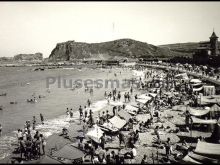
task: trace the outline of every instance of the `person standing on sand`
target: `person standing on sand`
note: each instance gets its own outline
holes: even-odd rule
[[[119,90],[117,98],[120,102],[121,95]]]
[[[44,124],[44,118],[42,114],[40,112],[40,115],[41,123]]]
[[[80,120],[83,115],[83,111],[81,106],[81,104],[79,108]]]
[[[130,95],[128,91],[127,96],[128,102],[130,102]]]
[[[168,136],[167,141],[165,144],[165,149],[167,158],[168,160],[170,153],[171,155],[171,149],[170,138]]]
[[[45,136],[44,138],[43,134],[40,134],[41,143],[42,147],[43,155],[45,155],[45,151],[46,141]]]

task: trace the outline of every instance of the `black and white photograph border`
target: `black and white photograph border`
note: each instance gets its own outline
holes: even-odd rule
[[[218,39],[220,35],[220,2],[210,1],[181,1],[177,2],[167,1],[119,1],[92,1],[63,1],[1,1],[0,6],[0,122],[0,164],[102,164],[202,164],[207,163],[220,164],[220,43]]]

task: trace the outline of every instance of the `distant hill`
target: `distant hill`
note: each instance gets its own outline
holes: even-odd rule
[[[178,56],[183,56],[188,55],[188,52],[184,52],[173,50],[172,51],[169,47],[163,46],[155,46],[151,44],[130,39],[118,39],[120,40],[108,41],[110,42],[94,43],[89,43],[70,41],[59,43],[56,46],[52,51],[49,57],[50,60],[58,60],[62,61],[63,60],[86,59],[111,59],[132,58],[148,58],[161,57],[159,58]]]
[[[41,53],[36,53],[34,54],[19,54],[14,56],[13,60],[16,61],[42,61],[43,59],[43,54]]]
[[[199,43],[191,42],[187,43],[181,43],[171,44],[163,45],[159,45],[160,48],[169,48],[169,50],[177,53],[185,54],[186,56],[190,56],[194,53],[196,48],[199,47]]]
[[[187,43],[179,43],[173,44],[159,45],[160,48],[169,48],[170,51],[178,53],[184,54],[188,56],[192,56],[195,51],[195,49],[199,47],[199,42],[189,42]],[[220,41],[219,43],[219,49],[220,47]]]

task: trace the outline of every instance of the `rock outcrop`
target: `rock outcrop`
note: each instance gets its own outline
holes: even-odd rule
[[[147,43],[134,40],[130,39],[120,39],[120,40],[98,43],[85,43],[81,42],[69,41],[61,43],[58,43],[54,49],[52,51],[49,57],[50,60],[57,60],[59,61],[79,59],[108,59],[129,58],[141,58],[162,57],[166,57],[175,56],[175,52],[170,51],[170,49],[165,47],[158,47]]]

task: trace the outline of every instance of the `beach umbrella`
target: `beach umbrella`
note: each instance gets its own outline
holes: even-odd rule
[[[57,151],[55,151],[52,155],[52,157],[57,157],[58,159],[62,158],[60,159],[64,158],[63,159],[73,160],[81,158],[84,156],[84,153],[80,150],[74,147],[69,144],[67,145],[66,145],[61,149]]]

